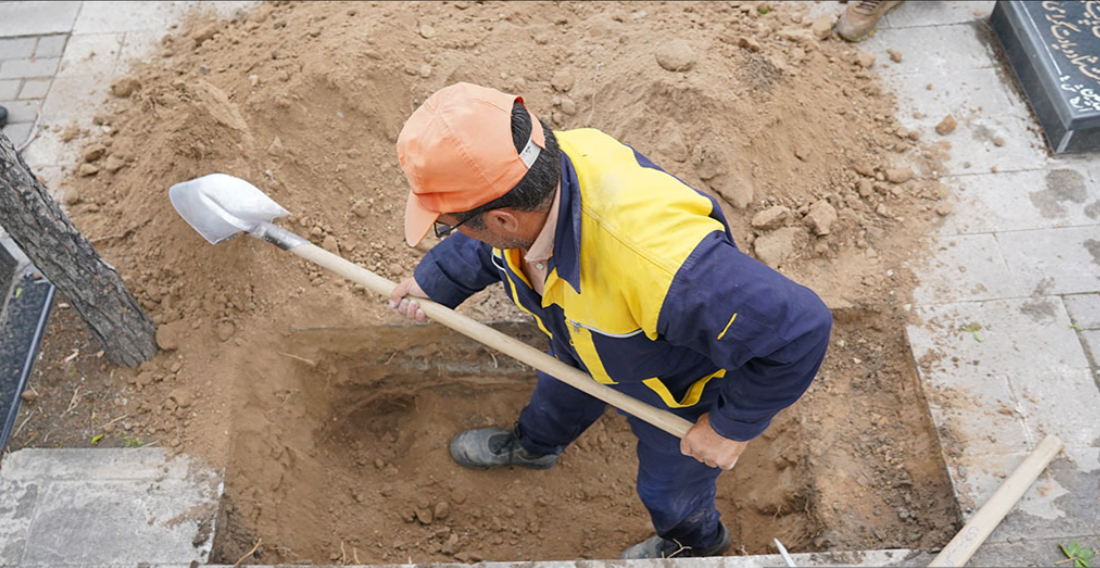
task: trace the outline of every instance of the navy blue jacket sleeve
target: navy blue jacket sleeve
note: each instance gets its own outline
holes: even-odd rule
[[[722,436],[744,442],[761,434],[779,411],[794,403],[807,390],[825,355],[832,323],[831,313],[815,293],[739,251],[724,233],[715,232],[704,239],[677,272],[663,304],[658,321],[658,331],[668,342],[689,348],[708,357],[718,366],[727,370],[726,376],[718,381],[721,393],[709,412],[710,425]]]
[[[500,272],[492,262],[492,249],[489,245],[456,232],[442,241],[429,251],[415,269],[414,276],[417,283],[427,294],[429,298],[453,309],[473,294],[500,280]]]

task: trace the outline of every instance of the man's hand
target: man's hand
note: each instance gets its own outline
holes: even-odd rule
[[[718,467],[724,470],[732,469],[749,442],[736,441],[724,437],[719,434],[709,425],[709,414],[703,414],[695,424],[683,437],[681,441],[681,452],[685,455],[691,457],[711,467]]]
[[[422,323],[429,321],[417,301],[405,298],[406,295],[418,297],[427,298],[427,294],[422,290],[413,277],[409,277],[398,284],[391,294],[389,304],[391,308],[397,310],[400,314],[409,319]]]

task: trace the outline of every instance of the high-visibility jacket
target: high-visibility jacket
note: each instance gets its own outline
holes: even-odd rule
[[[578,363],[593,379],[683,415],[697,416],[707,410],[712,428],[727,438],[744,441],[761,434],[777,412],[795,402],[808,388],[824,357],[832,321],[830,312],[813,292],[737,250],[718,203],[662,170],[638,152],[595,129],[554,132],[563,154],[560,204],[554,246],[542,297],[532,289],[522,268],[522,249],[499,250],[456,232],[432,249],[417,267],[414,278],[432,300],[454,307],[476,292],[499,280],[517,306],[532,316],[551,342],[551,352],[566,360]]]

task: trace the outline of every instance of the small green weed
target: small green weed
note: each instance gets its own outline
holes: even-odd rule
[[[123,434],[124,447],[131,448],[140,447],[143,445],[143,441],[139,437],[133,436],[133,437]]]
[[[972,322],[964,327],[959,328],[960,332],[968,333],[972,334],[975,340],[979,342],[984,342],[980,334],[982,328],[981,324],[976,322]]]
[[[91,446],[92,445],[98,445],[99,442],[103,440],[104,436],[103,434],[99,434],[94,436],[93,436],[90,441]]]
[[[1060,545],[1060,549],[1067,558],[1055,564],[1060,565],[1071,562],[1074,567],[1079,568],[1091,568],[1090,560],[1096,555],[1096,551],[1083,547],[1077,541],[1070,541],[1066,544]]]

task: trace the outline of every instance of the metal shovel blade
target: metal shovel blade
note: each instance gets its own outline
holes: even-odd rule
[[[217,173],[173,185],[169,190],[169,197],[174,207],[184,220],[213,245],[230,238],[240,231],[251,232],[279,217],[289,215],[289,212],[249,182],[233,176]]]

